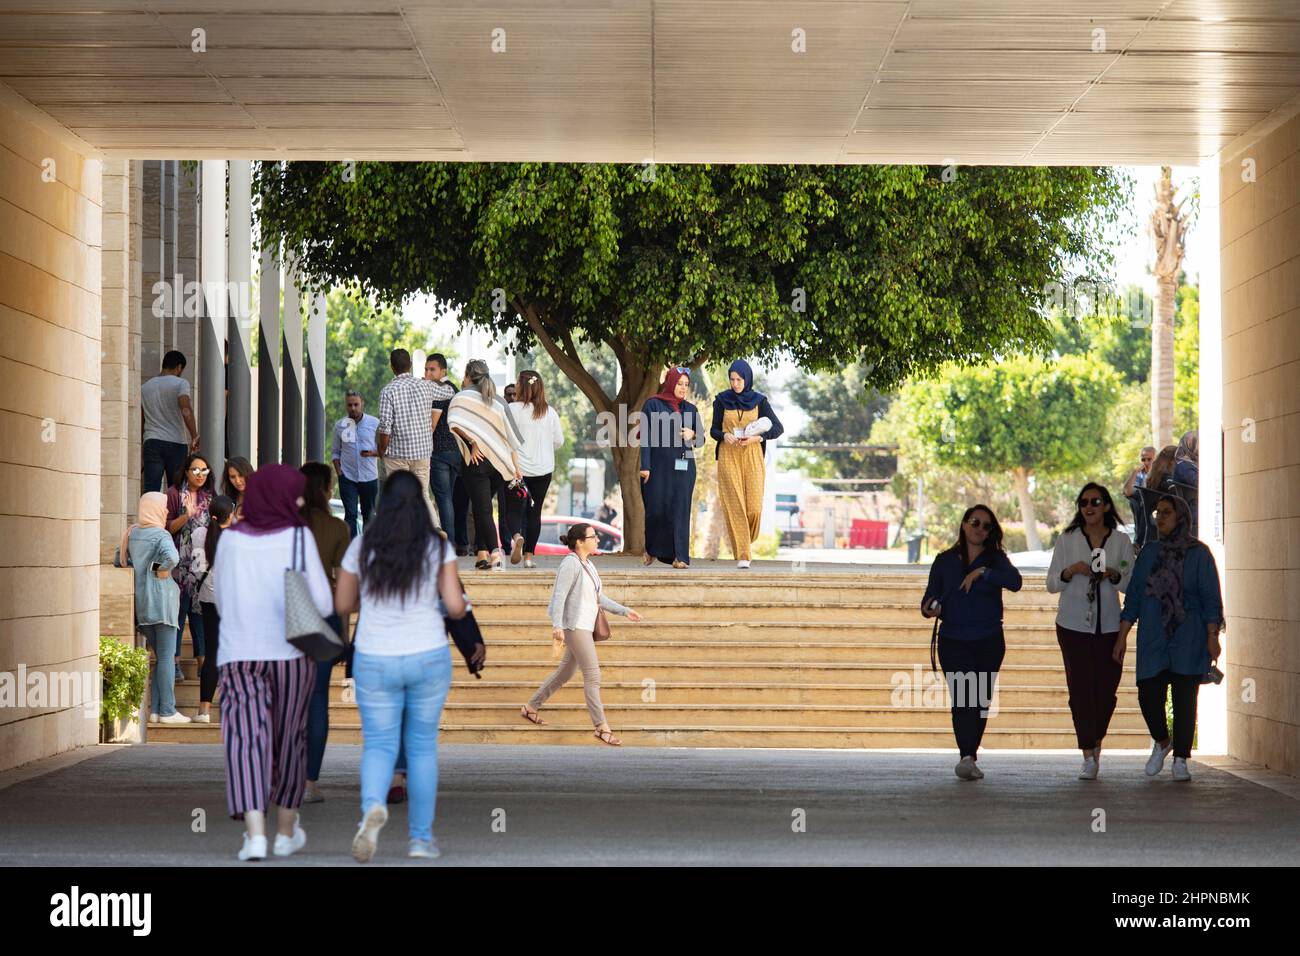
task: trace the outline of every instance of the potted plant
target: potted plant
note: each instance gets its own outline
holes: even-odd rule
[[[146,691],[149,674],[149,658],[146,649],[129,646],[114,638],[101,636],[99,657],[102,682],[100,717],[100,742],[109,742],[119,739],[122,734],[122,721],[133,723],[139,720],[139,710]]]

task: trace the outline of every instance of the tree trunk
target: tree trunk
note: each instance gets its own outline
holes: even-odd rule
[[[1175,204],[1171,167],[1164,166],[1155,188],[1155,202],[1150,223],[1150,234],[1154,244],[1154,260],[1152,271],[1157,280],[1155,314],[1152,326],[1151,372],[1152,426],[1153,443],[1158,450],[1173,442],[1174,375],[1174,322],[1177,279],[1184,259],[1187,218],[1182,209],[1182,201]]]
[[[1038,534],[1034,504],[1029,491],[1029,470],[1020,466],[1011,471],[1024,525],[1026,540],[1026,548],[1030,551],[1038,551],[1042,550],[1041,540]]]
[[[623,446],[616,443],[611,449],[622,493],[623,513],[623,548],[625,553],[639,555],[644,553],[645,543],[645,515],[643,498],[640,492],[641,481],[639,476],[640,464],[640,449],[636,446]]]
[[[1152,328],[1150,383],[1153,445],[1159,450],[1172,443],[1175,375],[1174,342],[1174,327],[1176,279],[1162,276],[1157,281],[1155,312]]]

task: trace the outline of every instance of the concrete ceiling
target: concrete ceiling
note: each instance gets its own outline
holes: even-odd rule
[[[213,157],[595,161],[1034,164],[1197,163],[1300,96],[1300,0],[555,0],[0,0],[0,84],[108,157]],[[195,30],[203,30],[206,51],[192,51]]]

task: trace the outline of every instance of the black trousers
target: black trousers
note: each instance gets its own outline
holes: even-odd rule
[[[455,528],[454,536],[455,544],[459,547],[466,548],[469,544],[468,514],[469,510],[469,495],[464,481],[462,468],[457,473],[452,486],[452,499],[455,516],[454,524]],[[451,535],[451,529],[445,529]]]
[[[552,478],[551,474],[533,477],[525,476],[524,481],[533,502],[506,494],[507,509],[506,516],[508,524],[506,542],[512,541],[514,533],[522,534],[525,539],[523,551],[528,554],[534,554],[540,535],[543,505]]]
[[[1117,691],[1122,678],[1122,666],[1113,660],[1112,652],[1119,633],[1090,634],[1065,628],[1058,623],[1055,628],[1062,652],[1069,694],[1068,700],[1076,733],[1078,747],[1082,750],[1093,750],[1105,737],[1117,703]]]
[[[954,734],[962,757],[976,757],[986,726],[998,672],[1005,655],[1006,648],[1003,634],[1000,630],[995,636],[975,641],[957,640],[940,636],[938,640],[938,654],[941,668],[947,681],[952,703],[951,711]]]
[[[500,475],[490,461],[485,459],[475,464],[465,464],[461,476],[468,494],[472,516],[474,547],[476,551],[491,551],[498,547],[498,533],[493,513],[493,501],[502,482]]]
[[[1171,688],[1173,705],[1173,756],[1189,759],[1195,732],[1200,676],[1176,674],[1166,670],[1150,678],[1137,681],[1140,708],[1152,739],[1156,741],[1166,740],[1170,737],[1166,716],[1166,700]]]
[[[199,675],[200,681],[200,701],[209,703],[213,700],[219,677],[217,665],[219,642],[219,629],[220,619],[215,604],[207,602],[200,602],[203,623],[205,647],[204,663]]]

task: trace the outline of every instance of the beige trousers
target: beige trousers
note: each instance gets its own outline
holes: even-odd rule
[[[407,471],[416,476],[421,485],[425,501],[428,506],[436,527],[443,527],[430,494],[430,459],[402,459],[384,455],[385,478],[392,473],[400,471]]]
[[[592,632],[588,630],[564,630],[565,650],[559,666],[546,680],[528,702],[529,710],[537,710],[572,677],[575,670],[580,668],[582,672],[586,705],[594,726],[598,728],[605,721],[600,694],[600,670]]]

